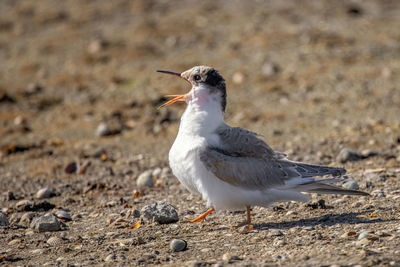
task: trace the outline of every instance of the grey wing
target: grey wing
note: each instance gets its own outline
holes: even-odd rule
[[[226,151],[221,150],[217,148],[212,148],[208,147],[200,151],[200,159],[208,170],[212,172],[216,177],[230,184],[237,186],[241,186],[250,189],[265,189],[271,187],[285,185],[285,176],[288,175],[273,162],[268,162],[262,158],[244,157],[230,154]]]
[[[312,180],[306,178],[327,175],[332,175],[336,176],[344,174],[345,170],[340,168],[336,168],[300,163],[287,160],[284,154],[272,150],[263,140],[259,139],[256,133],[240,128],[236,128],[225,125],[216,130],[220,138],[220,143],[219,147],[207,147],[200,152],[200,158],[208,170],[212,172],[215,176],[224,181],[233,185],[239,185],[251,189],[264,189],[272,187],[283,186],[290,180],[296,178],[305,178],[298,183],[303,184],[310,183]]]
[[[339,176],[345,173],[345,169],[328,167],[294,162],[284,159],[243,157],[243,156],[232,154],[218,148],[208,147],[200,151],[200,159],[208,170],[212,172],[216,177],[232,185],[244,187],[250,189],[267,189],[273,187],[284,187],[290,180],[298,178],[293,186],[303,185],[321,181],[321,179],[316,180],[314,177],[322,176],[326,175]]]

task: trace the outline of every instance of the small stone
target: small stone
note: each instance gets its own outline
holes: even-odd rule
[[[222,259],[223,261],[227,261],[229,263],[233,263],[234,261],[238,261],[243,259],[235,255],[233,255],[229,253],[225,253],[224,255],[223,253]]]
[[[356,242],[356,245],[360,246],[364,246],[369,244],[371,242],[366,238],[364,238]]]
[[[158,167],[156,168],[152,171],[152,175],[155,177],[159,177],[161,175],[162,171],[162,169]]]
[[[153,187],[154,185],[154,178],[151,170],[147,171],[146,171],[139,175],[136,182],[137,186],[142,187],[146,186],[149,187]]]
[[[283,240],[278,238],[277,237],[275,241],[274,239],[273,245],[276,246],[282,246],[286,245],[286,244],[285,240]]]
[[[52,190],[48,188],[43,188],[39,190],[36,194],[36,198],[41,199],[47,198],[51,198],[51,197],[55,196],[55,192]]]
[[[361,160],[362,158],[362,156],[357,152],[348,148],[345,148],[341,150],[337,157],[337,160],[342,163],[345,163],[349,161],[354,161]]]
[[[71,221],[72,219],[71,215],[66,211],[64,210],[57,210],[54,215],[58,218],[66,221]]]
[[[87,48],[88,53],[93,54],[99,53],[102,49],[106,48],[109,44],[107,41],[101,39],[97,39],[90,42]]]
[[[8,244],[8,245],[12,246],[21,242],[21,239],[15,239],[11,240]]]
[[[298,213],[294,212],[296,211],[290,210],[286,213],[286,216],[295,215]]]
[[[276,229],[272,229],[274,230],[270,230],[268,233],[268,236],[271,237],[279,236],[283,236],[283,234],[280,230]]]
[[[51,237],[45,242],[51,246],[58,246],[64,243],[64,240],[58,237],[55,236]]]
[[[76,162],[72,162],[68,164],[65,168],[65,173],[69,174],[73,174],[77,172],[78,166]]]
[[[14,213],[10,216],[9,221],[12,224],[17,224],[20,220],[22,216],[22,214],[20,213]]]
[[[58,231],[61,230],[61,226],[59,220],[58,222],[57,218],[52,214],[49,213],[42,216],[34,218],[31,223],[30,226],[31,228],[36,230],[40,232],[54,231]]]
[[[108,201],[105,205],[107,207],[113,207],[119,204],[118,203],[116,200],[110,200],[112,201]]]
[[[103,122],[99,124],[96,130],[96,135],[98,135],[100,137],[110,136],[113,135],[118,134],[122,131],[121,130],[119,127],[115,127],[111,128],[110,126]]]
[[[33,209],[33,203],[31,201],[27,200],[22,200],[18,202],[17,202],[15,207],[16,207],[17,212],[18,211],[29,211]]]
[[[31,230],[27,230],[25,233],[25,236],[30,236],[35,235],[35,232]]]
[[[244,80],[244,74],[240,72],[235,72],[233,75],[232,79],[234,83],[239,84],[241,84]]]
[[[175,252],[184,251],[187,247],[187,242],[185,240],[179,239],[173,239],[170,244],[170,247],[173,252]]]
[[[43,254],[45,251],[45,249],[35,249],[31,251],[31,254]]]
[[[350,232],[346,232],[340,236],[342,237],[340,238],[348,238],[349,237],[354,236],[358,233],[351,231]]]
[[[385,194],[382,190],[378,189],[371,192],[371,194],[372,196],[377,197],[385,197]]]
[[[170,174],[171,174],[171,169],[168,167],[164,167],[163,169],[162,167],[161,176],[166,176]]]
[[[147,219],[153,221],[155,221],[161,224],[172,223],[176,223],[179,219],[178,214],[175,208],[162,200],[151,205],[148,205],[142,208],[141,211],[142,216]]]
[[[352,180],[350,180],[343,184],[343,187],[350,190],[358,190],[359,188],[359,187],[358,183]]]
[[[118,261],[119,260],[125,260],[126,258],[127,257],[123,254],[117,254]]]
[[[373,235],[366,231],[363,232],[359,234],[361,235],[358,236],[358,240],[362,240],[363,239],[372,237]]]
[[[105,262],[109,262],[117,260],[116,259],[116,255],[115,254],[111,254],[107,256],[104,260]]]
[[[270,77],[276,74],[280,71],[280,66],[274,63],[267,63],[263,65],[261,71],[262,74],[267,77]]]
[[[223,253],[222,260],[225,261],[229,261],[231,258],[233,256],[229,253],[225,253],[224,255]]]

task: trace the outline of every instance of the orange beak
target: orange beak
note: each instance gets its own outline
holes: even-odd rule
[[[174,98],[168,101],[160,106],[158,107],[161,108],[165,106],[169,105],[177,101],[184,101],[184,99],[186,95],[168,95],[165,97],[174,97]]]
[[[166,106],[178,101],[185,101],[186,94],[182,94],[184,95],[168,95],[165,97],[174,97],[174,98],[161,105],[159,108]],[[161,70],[157,70],[157,72],[173,75],[177,76],[182,79],[183,79],[191,84],[191,82],[185,78],[180,75],[182,74],[178,73],[169,71]]]

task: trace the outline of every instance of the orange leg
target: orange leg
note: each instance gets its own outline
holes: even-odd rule
[[[204,213],[197,217],[193,219],[189,220],[190,223],[201,222],[211,213],[215,211],[216,210],[212,207]]]
[[[240,223],[232,229],[234,229],[235,230],[243,226],[247,225],[247,230],[241,233],[248,233],[253,229],[253,225],[251,223],[251,215],[250,206],[246,206],[247,210],[247,218],[244,222]]]

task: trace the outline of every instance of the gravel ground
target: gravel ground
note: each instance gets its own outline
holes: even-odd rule
[[[400,2],[395,0],[355,1],[149,1],[145,0],[125,1],[25,1],[5,0],[0,2],[0,235],[0,265],[37,266],[127,265],[204,266],[252,265],[317,266],[400,266],[400,261],[400,89]],[[168,108],[156,109],[164,100],[163,95],[186,92],[189,88],[183,82],[155,73],[156,68],[180,72],[199,64],[214,66],[226,78],[228,90],[227,123],[259,132],[273,148],[286,153],[294,160],[345,167],[355,182],[344,186],[369,192],[371,197],[311,195],[311,203],[278,203],[269,209],[253,207],[255,228],[246,235],[230,229],[246,216],[240,212],[216,212],[201,224],[188,224],[187,220],[205,211],[205,204],[199,196],[190,195],[173,176],[168,168],[167,153],[176,135],[184,105],[177,104]]]

